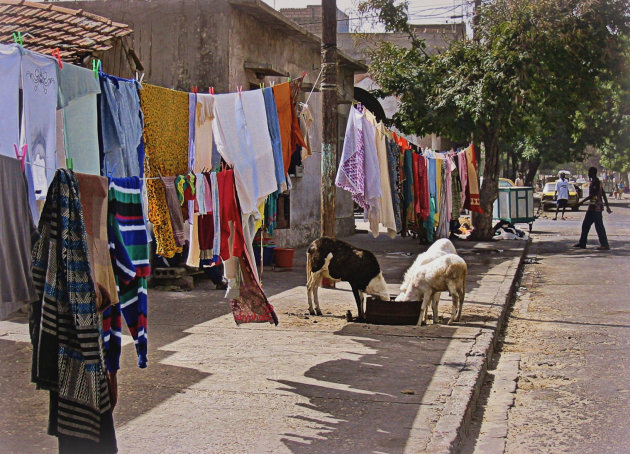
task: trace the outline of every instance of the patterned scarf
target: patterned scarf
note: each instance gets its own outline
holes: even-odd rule
[[[30,323],[33,352],[32,380],[40,388],[58,394],[58,403],[55,427],[50,428],[52,433],[99,441],[102,414],[110,408],[108,385],[105,373],[94,285],[90,270],[85,230],[76,177],[72,171],[59,168],[50,186],[39,225],[41,236],[32,251],[33,262],[32,269],[38,300],[32,303]]]

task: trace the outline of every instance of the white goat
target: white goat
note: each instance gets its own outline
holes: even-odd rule
[[[431,301],[434,324],[438,318],[438,299],[435,295],[448,290],[453,300],[451,317],[448,324],[460,320],[465,291],[467,272],[467,266],[464,260],[456,254],[447,254],[436,258],[430,262],[417,268],[414,273],[409,275],[406,290],[398,295],[395,301],[417,301],[422,298],[421,312],[418,324],[425,322],[429,303]]]

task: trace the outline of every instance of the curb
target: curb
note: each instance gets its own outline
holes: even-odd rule
[[[481,333],[477,338],[467,357],[466,362],[459,375],[441,415],[436,424],[426,450],[429,453],[452,453],[457,451],[467,433],[486,374],[496,346],[499,333],[503,330],[509,308],[513,305],[518,287],[522,277],[524,260],[528,254],[532,241],[530,237],[525,245],[511,281],[507,279],[502,283],[498,298],[502,305],[501,311],[494,330]]]

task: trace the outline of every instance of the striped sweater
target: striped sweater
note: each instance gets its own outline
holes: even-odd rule
[[[147,317],[148,313],[147,278],[150,273],[148,235],[144,220],[141,202],[141,182],[136,176],[127,178],[109,178],[108,237],[120,303],[110,308],[104,313],[103,334],[106,346],[106,362],[109,371],[119,370],[121,343],[121,314],[124,319],[134,340],[140,369],[147,366]]]

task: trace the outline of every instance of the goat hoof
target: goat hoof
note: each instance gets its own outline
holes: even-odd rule
[[[313,310],[309,310],[309,314],[312,315],[316,315],[315,311]]]
[[[322,316],[323,315],[321,311],[322,310],[318,310],[317,309],[316,314],[312,314],[315,315]]]

